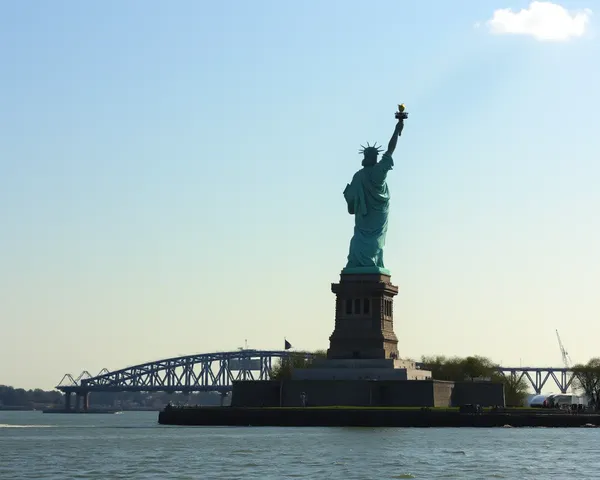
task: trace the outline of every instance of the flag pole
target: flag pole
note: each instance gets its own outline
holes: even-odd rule
[[[279,391],[279,404],[280,402],[279,408],[283,407],[283,379],[281,375],[279,381],[280,382]],[[284,371],[283,370],[284,365],[283,363],[283,359],[281,359],[282,363],[281,364],[281,368],[280,372]],[[284,335],[284,350],[285,348],[285,344],[287,341]]]

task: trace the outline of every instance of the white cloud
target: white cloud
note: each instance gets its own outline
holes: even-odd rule
[[[504,35],[508,34],[519,35],[529,35],[540,41],[565,41],[573,37],[580,37],[585,34],[592,12],[589,8],[578,12],[570,12],[560,5],[551,2],[533,1],[527,9],[523,9],[517,12],[509,8],[496,10],[487,25],[492,34]]]

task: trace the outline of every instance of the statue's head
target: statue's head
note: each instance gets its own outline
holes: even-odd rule
[[[376,164],[378,159],[378,155],[383,150],[375,144],[371,147],[368,142],[366,148],[361,144],[362,149],[358,153],[362,153],[364,157],[362,163],[363,166],[366,167],[372,166]]]

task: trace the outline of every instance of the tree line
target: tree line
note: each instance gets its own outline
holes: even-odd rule
[[[62,394],[57,391],[45,391],[41,389],[26,390],[21,388],[15,388],[10,386],[0,385],[0,406],[19,407],[30,406],[34,404],[41,405],[54,405],[62,403]]]
[[[596,357],[591,359],[585,364],[578,364],[573,367],[572,368],[574,375],[574,387],[583,393],[587,398],[590,406],[600,411],[600,358]]]
[[[145,408],[154,409],[163,408],[167,403],[178,404],[203,405],[221,405],[221,396],[215,392],[201,392],[188,394],[159,392],[96,392],[90,394],[89,401],[91,407]],[[45,391],[41,389],[33,389],[27,390],[10,386],[0,385],[0,407],[22,407],[31,408],[62,407],[64,403],[64,395],[58,391]]]
[[[488,380],[492,382],[504,384],[505,402],[507,406],[517,407],[526,405],[525,404],[528,393],[528,386],[527,381],[523,378],[515,378],[510,376],[506,376],[498,371],[498,365],[488,358],[480,356],[454,357],[450,358],[443,356],[423,356],[421,362],[425,370],[431,370],[433,379],[459,382],[466,381]]]

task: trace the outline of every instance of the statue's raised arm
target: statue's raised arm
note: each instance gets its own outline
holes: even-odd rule
[[[391,137],[389,141],[387,150],[384,155],[392,156],[396,148],[398,138],[401,134],[404,127],[404,119],[401,118],[397,123],[395,127],[394,132]]]
[[[395,150],[397,143],[397,139],[401,134],[404,127],[404,121],[408,116],[408,112],[405,112],[405,107],[403,103],[398,106],[398,112],[396,112],[395,117],[398,121],[395,128],[394,132],[388,144],[388,148],[385,154],[391,156]]]

